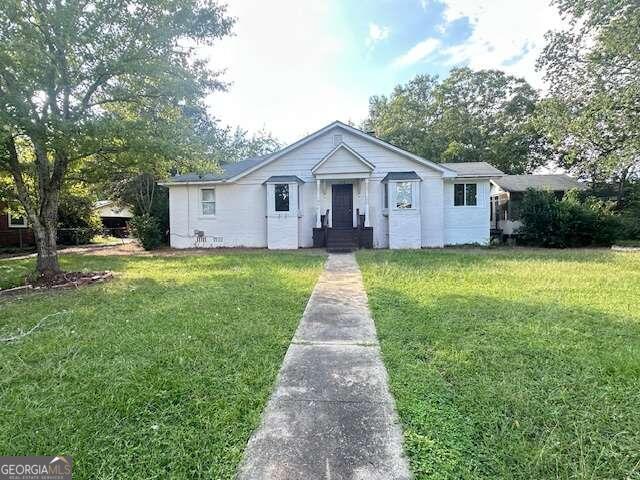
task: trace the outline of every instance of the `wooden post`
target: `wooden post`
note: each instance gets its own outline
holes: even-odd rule
[[[366,177],[364,181],[365,185],[365,222],[364,226],[366,227],[370,227],[371,225],[369,211],[370,211],[369,204],[369,179],[367,178]]]
[[[316,183],[316,228],[321,228],[321,215],[320,196],[321,180],[317,178]]]

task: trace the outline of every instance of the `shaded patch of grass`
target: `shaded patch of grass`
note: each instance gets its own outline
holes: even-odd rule
[[[16,287],[25,284],[25,279],[34,271],[35,261],[31,259],[11,260],[4,260],[0,259],[0,290]]]
[[[581,478],[639,478],[640,470],[640,256],[606,252],[502,250],[460,251],[362,252],[358,255],[391,384],[405,432],[405,444],[416,479],[505,478],[522,479]]]
[[[54,312],[68,312],[48,319],[45,325],[20,341],[0,344],[0,450],[4,455],[65,454],[74,456],[74,478],[232,478],[248,438],[257,424],[286,350],[325,258],[318,256],[268,252],[263,253],[168,257],[109,257],[66,255],[60,258],[66,270],[113,270],[117,278],[109,283],[56,294],[42,294],[0,303],[0,337],[30,329],[38,320]],[[30,261],[16,261],[16,265],[31,267]]]

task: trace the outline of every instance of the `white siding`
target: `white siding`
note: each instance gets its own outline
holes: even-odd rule
[[[485,179],[474,180],[470,179],[458,180],[452,179],[444,182],[445,215],[444,232],[446,245],[467,244],[488,244],[490,239],[490,224],[489,181]],[[454,183],[477,183],[477,206],[454,206]]]
[[[442,197],[440,191],[442,182],[441,173],[376,144],[336,127],[324,135],[238,180],[238,184],[260,184],[273,175],[295,175],[305,181],[302,196],[303,206],[299,243],[303,247],[312,247],[312,233],[315,226],[316,200],[315,196],[316,180],[310,170],[335,148],[332,136],[339,130],[343,137],[342,141],[375,166],[369,181],[369,191],[370,219],[373,230],[375,248],[389,248],[387,221],[382,212],[382,196],[383,188],[381,181],[389,171],[415,171],[434,191],[425,196],[437,200]],[[422,203],[421,218],[425,223],[422,229],[435,228],[439,231],[430,235],[427,246],[443,246],[438,241],[442,236],[442,201],[434,205]],[[354,183],[354,215],[357,208],[364,214],[364,186],[362,180],[340,180],[346,183]],[[331,208],[331,184],[339,181],[323,181],[321,192],[321,213]]]
[[[180,186],[170,186],[170,218],[171,246],[177,248],[212,247],[266,247],[266,210],[265,203],[266,187],[262,185],[228,185],[207,186],[204,188],[216,188],[216,215],[212,217],[203,216],[200,201],[200,185]],[[194,230],[203,230],[208,241],[204,244],[196,244]]]
[[[389,248],[394,249],[416,249],[422,247],[421,230],[421,215],[420,182],[410,182],[413,186],[412,191],[412,208],[408,209],[397,209],[394,201],[389,202],[388,220],[389,230]],[[389,185],[389,193],[392,201],[394,199],[398,183],[392,181]]]
[[[99,217],[118,218],[132,218],[133,214],[128,207],[121,207],[110,204],[96,209],[95,210]]]
[[[342,173],[368,173],[371,169],[366,166],[362,161],[345,148],[340,148],[334,152],[331,156],[324,161],[314,173],[317,174]]]
[[[208,241],[204,246],[263,247],[281,245],[277,248],[312,247],[312,233],[316,223],[316,181],[311,169],[334,148],[333,135],[340,132],[346,144],[375,166],[369,181],[369,215],[374,234],[374,248],[388,248],[390,235],[410,246],[440,247],[446,244],[473,243],[487,243],[489,239],[489,181],[478,180],[478,207],[453,207],[453,192],[452,181],[443,182],[440,172],[338,127],[230,184],[216,185],[216,217],[203,217],[201,213],[199,186],[170,186],[171,246],[178,248],[188,248],[196,246],[193,230],[203,230]],[[390,171],[414,171],[423,179],[419,184],[419,208],[414,214],[398,220],[395,224],[383,213],[383,178]],[[294,175],[306,182],[300,186],[300,210],[297,215],[290,215],[278,226],[272,222],[268,229],[266,179],[275,175]],[[339,166],[346,171],[367,171],[366,167],[346,150],[341,149],[324,164],[333,171]],[[356,208],[363,214],[365,209],[364,181],[359,179],[340,181],[354,185],[354,223]],[[331,182],[323,180],[321,192],[321,214],[331,207]],[[213,242],[213,237],[221,237],[221,241]]]
[[[280,212],[275,210],[275,184],[268,184],[266,189],[267,217],[267,245],[269,249],[295,249],[299,247],[299,241],[298,237],[299,231],[298,218],[299,214],[298,207],[298,183],[289,183],[289,212]]]
[[[422,201],[421,220],[422,230],[421,234],[423,247],[442,247],[444,244],[444,216],[445,212],[444,205],[444,187],[442,179],[437,177],[426,177],[421,184],[421,197]]]

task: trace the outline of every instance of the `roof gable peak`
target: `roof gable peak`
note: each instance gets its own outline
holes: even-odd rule
[[[328,153],[315,165],[311,168],[311,172],[315,173],[333,157],[341,150],[344,150],[354,157],[362,164],[363,164],[368,171],[372,171],[376,168],[372,163],[367,160],[360,154],[355,150],[345,143],[343,141],[337,145]]]

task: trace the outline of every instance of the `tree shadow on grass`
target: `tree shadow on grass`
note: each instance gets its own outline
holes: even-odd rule
[[[69,309],[72,314],[16,344],[0,346],[2,357],[0,395],[5,413],[0,421],[0,451],[17,455],[62,452],[75,456],[74,478],[146,478],[150,476],[188,478],[232,478],[250,434],[257,425],[287,347],[320,270],[320,259],[250,258],[225,256],[224,260],[213,258],[192,264],[183,258],[126,260],[122,268],[132,270],[112,283],[55,296],[35,298],[12,303],[0,318],[21,317],[24,323],[56,309]]]
[[[436,295],[427,302],[419,301],[396,288],[377,288],[370,297],[385,361],[405,433],[405,443],[416,478],[634,478],[640,459],[640,410],[640,325],[637,319],[607,315],[600,311],[546,303],[529,303],[505,300],[483,295]]]

